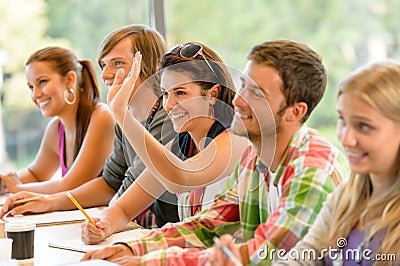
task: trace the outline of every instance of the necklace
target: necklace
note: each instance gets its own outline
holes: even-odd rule
[[[149,127],[154,118],[154,117],[156,113],[159,108],[161,100],[161,97],[159,97],[156,102],[153,106],[150,116],[146,119],[145,126],[146,129],[149,129]]]

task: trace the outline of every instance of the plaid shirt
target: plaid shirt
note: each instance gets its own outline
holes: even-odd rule
[[[227,182],[225,193],[216,198],[213,206],[195,216],[161,229],[153,229],[148,236],[127,243],[138,256],[142,256],[141,263],[151,265],[202,265],[209,264],[214,255],[213,242],[213,237],[227,233],[241,236],[246,242],[240,245],[247,245],[249,256],[252,264],[268,263],[271,258],[262,258],[266,255],[262,252],[267,246],[269,250],[278,248],[288,250],[295,245],[297,241],[305,235],[317,216],[328,194],[333,191],[340,181],[347,163],[339,150],[325,140],[315,131],[303,125],[293,137],[277,170],[273,176],[272,180],[267,168],[263,166],[251,145],[245,152]],[[271,193],[278,194],[279,199],[272,200]]]

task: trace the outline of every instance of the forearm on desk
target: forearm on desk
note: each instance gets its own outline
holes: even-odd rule
[[[109,202],[115,194],[115,191],[106,183],[102,177],[99,177],[89,182],[84,184],[77,188],[69,191],[73,196],[80,204],[83,208],[92,207],[103,206],[108,205]],[[51,205],[52,211],[59,210],[67,210],[76,208],[74,204],[70,201],[65,192],[59,192],[51,196]]]

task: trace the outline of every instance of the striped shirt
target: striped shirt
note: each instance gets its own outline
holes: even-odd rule
[[[248,253],[252,264],[261,264],[268,263],[270,259],[264,251],[275,249],[283,249],[288,250],[295,245],[297,241],[305,235],[317,216],[328,194],[332,192],[339,183],[347,170],[347,163],[338,149],[324,139],[315,131],[303,125],[292,138],[280,164],[275,172],[271,175],[266,167],[261,163],[252,146],[248,147],[234,171],[227,180],[225,192],[215,198],[215,202],[210,208],[171,226],[159,229],[153,229],[149,235],[143,238],[134,240],[127,243],[137,256],[142,256],[141,260],[143,264],[152,265],[204,265],[210,263],[214,256],[213,237],[228,233],[245,241],[240,245],[247,245]],[[274,200],[269,196],[271,192],[274,196]]]

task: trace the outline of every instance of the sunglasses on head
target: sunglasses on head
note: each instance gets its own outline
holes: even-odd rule
[[[171,48],[167,53],[178,54],[183,58],[188,59],[194,59],[197,55],[201,55],[211,71],[213,72],[216,77],[217,77],[216,73],[215,72],[203,54],[203,47],[199,44],[192,43],[189,43],[185,44],[178,44]]]

